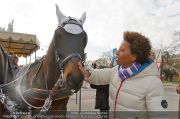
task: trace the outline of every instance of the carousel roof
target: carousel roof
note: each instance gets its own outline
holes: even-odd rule
[[[21,56],[26,57],[30,55],[34,52],[39,49],[39,45],[40,45],[38,40],[36,36],[36,35],[27,34],[21,33],[11,32],[7,32],[1,31],[0,34],[0,45],[2,45],[5,49],[8,52],[12,54],[14,54],[18,56],[19,57]]]

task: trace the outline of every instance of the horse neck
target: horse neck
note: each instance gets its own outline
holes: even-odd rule
[[[52,87],[57,80],[60,73],[58,70],[57,65],[58,67],[57,62],[55,56],[54,50],[55,50],[53,43],[52,41],[48,49],[47,53],[45,57],[45,63],[43,64],[45,68],[44,67],[45,71],[44,71],[46,76],[45,77],[46,81],[47,80],[49,87]]]

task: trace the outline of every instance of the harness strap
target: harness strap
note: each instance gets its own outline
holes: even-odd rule
[[[43,56],[38,63],[40,63],[38,67],[37,71],[35,75],[30,83],[30,86],[32,86],[33,81],[36,79],[37,75],[39,72],[42,66],[43,62],[45,56]],[[31,66],[30,68],[32,68]]]
[[[78,57],[82,62],[82,59],[80,55],[81,54],[75,53],[73,53],[71,54],[64,59],[60,64],[59,66],[61,70],[62,69],[66,62],[70,60],[71,58],[76,57]]]
[[[16,87],[19,80],[19,78],[17,79],[12,81],[6,84],[2,84],[1,83],[0,88],[5,95],[6,93],[14,91],[15,87]]]
[[[24,92],[23,91],[23,96],[26,97],[30,97],[36,100],[45,100],[47,99],[49,95],[47,91],[48,90],[41,89],[33,88],[28,90]],[[72,92],[65,89],[62,89],[58,90],[49,90],[50,93],[52,97],[51,97],[53,101],[63,99],[68,97],[72,95],[73,94]]]

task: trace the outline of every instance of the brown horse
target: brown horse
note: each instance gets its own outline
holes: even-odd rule
[[[87,42],[87,35],[83,28],[83,24],[85,20],[85,12],[80,19],[76,19],[71,17],[67,17],[62,14],[56,4],[56,12],[58,19],[59,24],[57,29],[55,31],[54,36],[51,42],[48,50],[46,55],[40,59],[33,63],[24,67],[16,76],[13,76],[11,67],[9,63],[7,55],[1,46],[0,49],[0,91],[1,89],[0,96],[0,115],[7,113],[8,114],[12,114],[16,115],[16,111],[28,110],[26,112],[33,111],[29,114],[40,114],[41,116],[44,114],[50,114],[50,112],[65,115],[66,113],[68,100],[71,95],[76,92],[81,88],[83,81],[83,77],[82,73],[78,70],[78,62],[83,62],[85,57],[84,52]],[[9,108],[6,104],[9,100],[14,103],[13,108]],[[2,93],[6,96],[3,98]],[[7,112],[7,108],[9,109]]]

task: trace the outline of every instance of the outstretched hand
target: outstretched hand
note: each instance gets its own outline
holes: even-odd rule
[[[79,68],[83,75],[84,79],[84,80],[88,80],[90,75],[89,71],[88,71],[82,66],[81,62],[78,63],[79,67]]]

